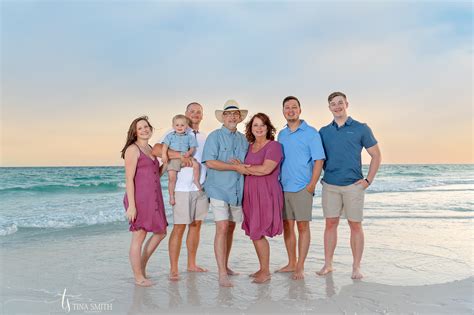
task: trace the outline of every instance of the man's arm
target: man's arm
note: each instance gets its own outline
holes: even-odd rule
[[[239,173],[244,175],[248,175],[249,173],[244,164],[232,164],[217,160],[208,160],[204,162],[207,168],[214,169],[220,171],[234,171],[239,172]]]
[[[269,174],[273,172],[273,170],[277,167],[278,163],[272,160],[266,159],[263,164],[259,165],[252,165],[246,168],[249,171],[250,175],[260,176],[264,176]]]
[[[371,160],[367,177],[367,178],[371,184],[372,183],[380,166],[381,162],[382,159],[380,150],[378,144],[375,145],[367,149],[366,150],[371,157]]]
[[[381,163],[381,153],[377,143],[376,145],[366,149],[366,150],[371,157],[371,161],[369,166],[369,170],[367,176],[367,180],[372,184],[379,167]],[[369,185],[365,179],[362,179],[358,181],[354,184],[359,184],[363,185],[364,189],[367,189]]]
[[[182,163],[186,166],[188,167],[192,167],[192,159],[181,156],[180,152],[172,150],[173,149],[168,149],[167,151],[169,159],[181,159]],[[160,157],[162,156],[163,144],[159,143],[158,143],[153,146],[152,153],[154,156],[162,158]]]
[[[317,160],[314,162],[312,176],[310,182],[306,187],[307,191],[311,193],[312,194],[314,193],[317,183],[321,174],[322,169],[324,161],[325,160]]]

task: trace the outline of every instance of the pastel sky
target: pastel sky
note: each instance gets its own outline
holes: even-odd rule
[[[351,1],[338,2],[308,1],[211,1],[11,1],[1,0],[1,166],[122,165],[120,154],[129,124],[135,117],[147,114],[156,128],[153,143],[171,126],[171,116],[183,112],[188,102],[197,101],[204,105],[205,116],[201,127],[206,133],[221,126],[214,117],[214,110],[221,109],[226,99],[235,99],[251,113],[266,112],[280,130],[285,124],[281,111],[281,100],[288,95],[296,95],[302,102],[302,118],[318,129],[330,122],[332,117],[327,107],[327,94],[337,90],[345,92],[349,100],[349,112],[352,117],[370,125],[382,149],[384,163],[473,163],[473,110],[472,95],[473,53],[472,28],[473,8],[471,2]]]

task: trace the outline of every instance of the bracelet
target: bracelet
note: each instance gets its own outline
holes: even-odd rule
[[[366,181],[368,185],[371,185],[370,181],[366,178],[364,180]]]

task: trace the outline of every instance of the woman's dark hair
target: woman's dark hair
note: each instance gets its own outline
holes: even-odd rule
[[[266,114],[262,113],[257,113],[251,118],[249,122],[246,123],[246,128],[245,133],[247,140],[251,143],[255,142],[255,137],[252,133],[252,125],[255,118],[259,118],[267,127],[267,130],[266,139],[273,140],[274,140],[276,131],[276,129],[272,124],[269,117]]]
[[[146,121],[152,132],[154,128],[153,128],[151,124],[150,124],[147,116],[142,116],[133,120],[129,128],[127,135],[126,143],[121,151],[121,156],[124,160],[126,149],[137,140],[137,125],[139,121]]]

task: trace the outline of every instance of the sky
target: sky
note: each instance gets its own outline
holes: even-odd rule
[[[235,99],[250,115],[260,112],[267,113],[278,130],[285,126],[280,101],[289,94],[300,98],[302,109],[301,117],[318,130],[331,122],[332,116],[328,109],[327,96],[334,91],[342,91],[348,96],[350,116],[370,126],[379,142],[384,163],[473,163],[473,8],[471,2],[411,1],[209,1],[23,1],[1,0],[1,151],[0,166],[92,166],[123,165],[120,155],[131,120],[147,114],[156,129],[151,143],[157,142],[171,126],[171,118],[176,114],[183,113],[187,104],[196,100],[204,106],[204,119],[200,128],[207,133],[221,126],[213,114],[229,99]],[[368,155],[364,153],[363,162],[369,163]]]

